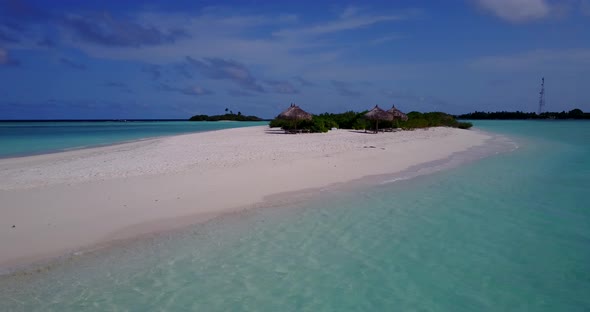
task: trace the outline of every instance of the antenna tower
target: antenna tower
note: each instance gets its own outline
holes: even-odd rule
[[[544,76],[542,79],[540,95],[539,96],[539,103],[538,114],[540,115],[542,113],[545,106],[545,97],[544,80]]]

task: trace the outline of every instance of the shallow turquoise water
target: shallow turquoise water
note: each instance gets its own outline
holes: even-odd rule
[[[199,122],[177,121],[143,121],[121,122],[106,121],[90,122],[75,122],[0,122],[0,158],[5,157],[21,156],[46,153],[81,148],[106,145],[147,138],[186,133],[207,131],[256,125],[264,125],[268,122]]]
[[[81,256],[34,274],[0,278],[0,301],[5,311],[185,311],[459,311],[589,311],[590,306],[590,207],[585,199],[590,186],[590,122],[475,122],[482,129],[510,135],[520,148],[433,174],[374,187],[330,192],[310,201],[285,207],[261,208],[225,217],[180,231]]]

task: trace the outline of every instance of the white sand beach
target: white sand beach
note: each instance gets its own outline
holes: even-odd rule
[[[449,157],[454,153],[484,144],[489,137],[485,133],[449,128],[439,128],[391,133],[367,134],[344,130],[335,130],[328,133],[287,135],[264,126],[174,136],[110,146],[43,155],[0,160],[0,269],[7,268],[65,254],[86,247],[173,228],[209,219],[224,213],[246,208],[262,201],[271,195],[313,188],[320,188],[369,176],[399,172],[412,166]]]

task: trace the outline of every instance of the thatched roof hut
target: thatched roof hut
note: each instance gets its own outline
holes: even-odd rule
[[[386,112],[392,115],[394,119],[399,119],[403,121],[407,121],[408,120],[408,116],[395,107],[395,105],[393,105],[392,108]]]
[[[298,106],[294,104],[291,104],[290,107],[278,115],[277,118],[281,119],[292,120],[311,120],[313,115],[303,110]]]
[[[365,118],[370,120],[374,120],[375,122],[375,134],[376,132],[377,134],[378,130],[379,121],[393,121],[394,119],[393,115],[387,112],[380,108],[379,108],[377,104],[375,107],[364,115]]]
[[[393,120],[393,116],[382,109],[377,106],[379,105],[377,105],[363,116],[366,117],[364,118],[371,120],[380,121],[391,121]]]

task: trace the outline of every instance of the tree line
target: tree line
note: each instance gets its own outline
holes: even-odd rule
[[[564,111],[560,112],[544,112],[540,114],[532,112],[524,112],[520,111],[510,112],[506,111],[494,112],[480,112],[478,111],[471,113],[455,116],[459,119],[478,120],[516,120],[539,119],[590,119],[590,113],[585,113],[579,109],[573,109],[568,112]]]
[[[280,127],[285,130],[298,129],[305,129],[311,132],[326,132],[332,128],[363,130],[375,130],[376,123],[363,117],[368,111],[359,112],[349,111],[342,113],[325,113],[313,116],[311,120],[300,120],[296,121],[277,118],[273,119],[270,123],[270,127]],[[419,113],[421,112],[409,112],[407,121],[398,120],[390,121],[381,121],[378,125],[378,129],[391,128],[400,128],[406,130],[411,130],[421,128],[444,126],[465,129],[472,127],[472,124],[468,122],[460,122],[456,120],[454,116],[445,113],[439,112]]]
[[[204,114],[199,115],[195,115],[189,118],[189,121],[227,121],[225,120],[232,121],[261,121],[264,120],[256,116],[250,115],[251,116],[244,115],[239,111],[235,114],[227,108],[225,110],[225,114],[209,116]]]

